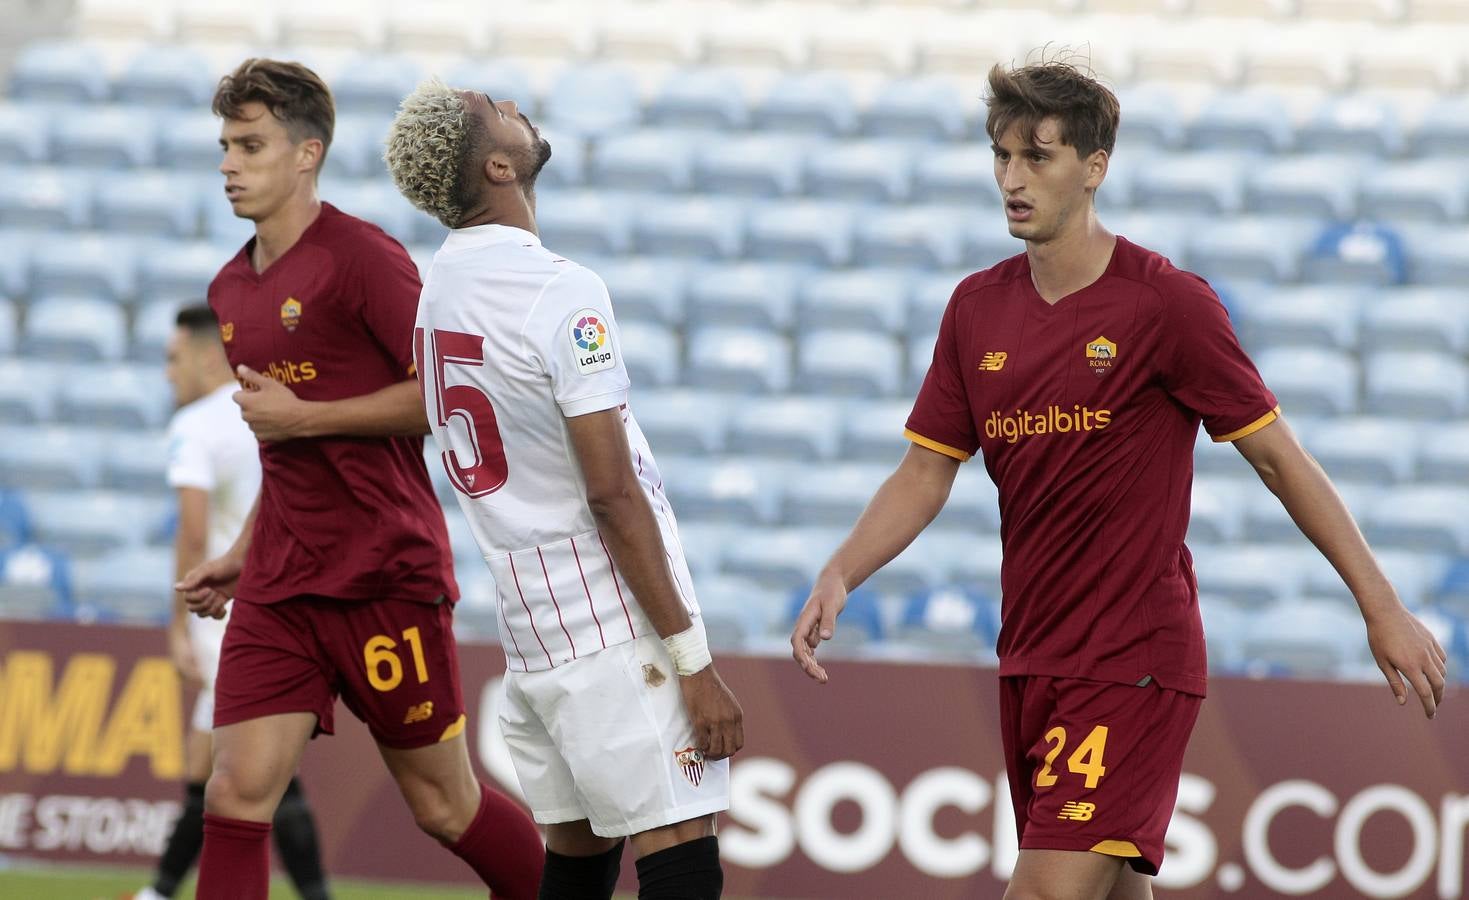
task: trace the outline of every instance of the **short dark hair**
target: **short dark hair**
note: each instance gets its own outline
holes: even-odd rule
[[[218,319],[212,309],[207,304],[192,304],[182,307],[178,312],[176,318],[177,326],[184,329],[194,338],[218,337],[219,329]]]
[[[226,119],[240,119],[243,104],[260,101],[281,122],[294,142],[315,137],[323,142],[323,160],[333,138],[335,120],[334,101],[329,88],[315,72],[300,63],[260,58],[245,59],[232,73],[221,78],[212,101],[212,113]]]
[[[998,63],[989,70],[986,130],[992,140],[997,141],[1013,126],[1017,126],[1034,141],[1034,130],[1044,118],[1054,117],[1059,120],[1061,143],[1075,148],[1079,156],[1085,158],[1097,150],[1112,153],[1120,120],[1120,107],[1116,95],[1108,88],[1073,64],[1063,61],[1049,61],[1008,69]]]

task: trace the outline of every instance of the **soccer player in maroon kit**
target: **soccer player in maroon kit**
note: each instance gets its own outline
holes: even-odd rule
[[[400,245],[376,227],[318,200],[315,181],[331,140],[335,114],[327,85],[301,64],[251,58],[220,82],[212,108],[222,119],[224,189],[236,215],[256,222],[256,236],[217,274],[207,294],[243,390],[234,396],[261,445],[262,485],[251,519],[230,552],[189,572],[178,585],[196,614],[217,616],[234,597],[217,679],[213,771],[207,786],[198,893],[201,900],[254,900],[268,895],[268,837],[273,812],[311,737],[332,731],[336,696],[366,723],[419,826],[467,862],[499,898],[532,898],[536,893],[544,851],[533,823],[516,805],[478,782],[470,765],[451,614],[457,594],[445,524],[422,457],[427,422],[412,366],[412,335],[420,286],[414,264]]]
[[[904,432],[912,445],[819,576],[792,633],[793,656],[812,678],[828,680],[814,652],[833,632],[849,592],[908,545],[944,506],[959,465],[978,451],[998,488],[1004,553],[1002,627],[999,638],[1001,731],[1021,847],[1007,900],[1136,900],[1150,897],[1176,795],[1185,747],[1205,692],[1205,650],[1192,561],[1186,546],[1195,438],[1201,421],[1215,441],[1231,441],[1346,582],[1361,607],[1371,650],[1401,705],[1410,683],[1431,718],[1444,690],[1447,657],[1430,633],[1402,605],[1329,480],[1298,442],[1232,331],[1224,308],[1206,282],[1102,227],[1094,210],[1094,193],[1104,180],[1119,121],[1118,101],[1108,89],[1068,64],[1055,62],[990,71],[987,126],[1011,235],[1025,240],[1026,252],[962,280],[943,315],[931,366]]]

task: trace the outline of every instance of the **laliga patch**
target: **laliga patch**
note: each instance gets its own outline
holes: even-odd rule
[[[571,348],[579,374],[586,375],[612,369],[616,364],[615,354],[606,317],[592,308],[577,311],[570,319],[570,334]]]

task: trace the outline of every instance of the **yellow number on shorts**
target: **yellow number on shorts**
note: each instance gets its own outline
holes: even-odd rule
[[[1054,745],[1045,756],[1043,768],[1036,775],[1036,786],[1041,788],[1053,786],[1059,778],[1051,772],[1051,766],[1064,747],[1066,740],[1066,733],[1064,728],[1060,726],[1055,726],[1044,736],[1047,742],[1054,742]]]
[[[403,677],[403,665],[395,649],[399,645],[388,635],[376,635],[368,640],[364,648],[364,657],[368,679],[373,688],[381,692],[391,691],[401,684]],[[415,626],[404,631],[401,636],[410,645],[417,678],[421,685],[429,680],[419,629]],[[386,665],[388,669],[386,677],[381,674],[381,665]]]
[[[1103,762],[1103,758],[1108,731],[1107,726],[1097,725],[1071,755],[1067,761],[1068,770],[1072,773],[1085,776],[1085,788],[1094,789],[1106,772]]]

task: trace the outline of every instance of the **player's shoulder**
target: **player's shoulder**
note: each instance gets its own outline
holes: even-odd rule
[[[1028,265],[1024,252],[1001,261],[987,268],[975,272],[962,279],[956,286],[953,296],[954,303],[971,303],[993,294],[995,290],[1005,290],[1022,278],[1027,277]]]
[[[316,233],[318,239],[329,242],[346,241],[361,241],[391,245],[402,249],[400,243],[378,225],[368,220],[360,218],[345,212],[327,202],[322,202]]]
[[[1197,274],[1176,266],[1164,255],[1118,236],[1111,269],[1114,276],[1146,287],[1145,298],[1160,305],[1180,302],[1217,301],[1217,296],[1206,280]]]

